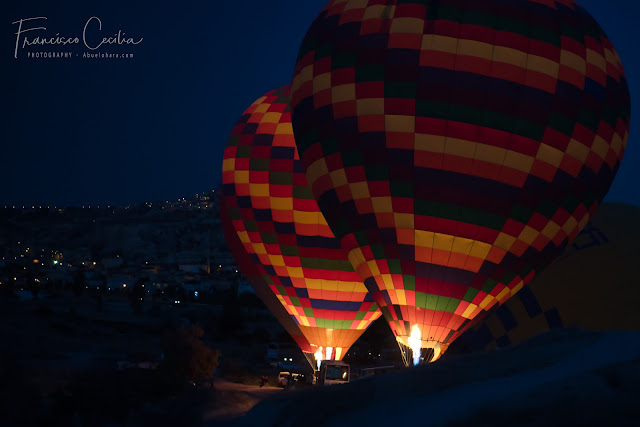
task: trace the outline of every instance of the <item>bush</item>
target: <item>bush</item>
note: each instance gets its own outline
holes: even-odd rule
[[[183,382],[187,380],[208,379],[212,380],[214,372],[218,365],[219,351],[211,349],[201,342],[204,332],[198,325],[192,325],[186,329],[184,326],[169,331],[166,335],[164,350],[164,359],[159,368],[170,378],[176,381]]]

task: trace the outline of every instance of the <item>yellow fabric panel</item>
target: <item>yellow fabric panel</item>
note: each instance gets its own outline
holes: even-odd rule
[[[415,130],[415,117],[411,116],[399,115],[385,115],[385,130],[389,132],[396,132],[413,133]]]
[[[493,296],[489,295],[487,295],[484,299],[479,305],[480,308],[484,309],[491,303],[496,299]]]
[[[360,9],[365,8],[368,2],[368,0],[347,0],[343,10]],[[335,3],[339,3],[341,2],[337,2]]]
[[[597,67],[601,70],[606,73],[606,59],[602,55],[595,51],[587,48],[586,51],[586,59],[587,63],[591,64]]]
[[[337,291],[339,287],[338,286],[338,281],[332,280],[327,280],[321,279],[321,289],[327,291]]]
[[[499,248],[503,249],[507,251],[511,248],[513,244],[516,240],[516,238],[510,235],[501,232],[496,239],[493,245]]]
[[[587,212],[587,214],[583,216],[581,220],[579,221],[578,225],[581,230],[585,227],[590,219],[590,216]]]
[[[578,221],[572,216],[570,216],[565,223],[562,228],[564,232],[568,235],[570,235],[573,230],[578,226]]]
[[[344,283],[350,284],[353,284],[353,288],[352,292],[366,294],[368,291],[366,287],[363,282],[340,282],[344,285],[342,286],[348,286]],[[360,301],[364,300],[365,296],[366,295],[362,295],[362,297],[357,301]]]
[[[406,297],[404,289],[396,289],[396,296],[400,305],[407,305]]]
[[[445,145],[446,137],[437,135],[423,134],[418,133],[414,135],[414,146],[416,150],[430,152],[443,153]]]
[[[560,165],[564,154],[563,152],[555,148],[543,143],[541,143],[536,157],[541,160],[556,167]]]
[[[561,229],[559,225],[552,221],[549,221],[543,230],[542,229],[542,234],[549,239],[552,240],[556,235],[559,231]]]
[[[606,62],[616,65],[617,65],[617,55],[612,50],[605,48],[604,50],[605,54],[605,58]]]
[[[609,149],[609,145],[603,138],[598,135],[596,135],[595,139],[591,148],[591,150],[597,154],[597,155],[603,159],[605,158]]]
[[[494,164],[501,165],[503,164],[507,151],[507,150],[502,148],[493,146],[486,144],[477,144],[475,151],[475,159]]]
[[[366,262],[365,258],[360,248],[356,248],[352,250],[351,250],[348,255],[349,260],[353,266],[357,266],[362,264]]]
[[[493,56],[493,45],[488,43],[480,42],[475,40],[463,39],[459,39],[457,43],[457,55],[463,55],[477,57],[489,60],[491,60]]]
[[[507,287],[505,287],[496,297],[497,300],[499,301],[503,301],[504,298],[511,292],[509,288]]]
[[[242,243],[249,243],[250,241],[250,239],[247,232],[245,231],[240,231],[237,233],[239,238]]]
[[[393,277],[389,274],[383,274],[379,277],[381,277],[384,284],[384,286],[387,290],[391,290],[395,289],[392,278]]]
[[[235,166],[235,158],[228,158],[223,160],[223,166],[222,168],[223,172],[230,171],[234,170]]]
[[[291,91],[292,93],[301,87],[304,83],[309,81],[313,79],[313,63],[303,68],[299,73],[295,75],[292,81],[292,86]]]
[[[453,246],[454,236],[449,235],[440,233],[434,233],[433,248],[450,252]]]
[[[372,197],[371,199],[374,210],[374,212],[381,213],[386,213],[384,212],[391,213],[392,211],[392,206],[391,197]]]
[[[455,54],[457,51],[457,47],[458,39],[452,37],[437,35],[425,35],[422,42],[423,50],[425,50],[425,43],[430,47],[428,49],[436,51],[445,52]]]
[[[419,230],[415,229],[415,245],[421,247],[432,248],[434,244],[434,233],[429,231]]]
[[[472,314],[478,307],[478,306],[472,303],[471,303],[463,313],[462,316],[463,317],[468,319]]]
[[[451,251],[457,253],[465,255],[469,254],[473,245],[474,241],[470,239],[459,237],[454,237],[453,243]]]
[[[524,281],[521,280],[517,285],[512,288],[510,292],[512,297],[514,295],[523,288],[524,284]]]
[[[476,143],[471,141],[453,138],[446,138],[444,149],[445,153],[462,157],[469,158],[474,158],[475,152]]]
[[[290,277],[295,278],[303,278],[304,276],[302,268],[298,267],[287,267],[287,271],[288,271]]]
[[[611,144],[611,147],[618,157],[620,154],[621,150],[623,146],[622,139],[617,133],[614,133]]]
[[[520,171],[525,173],[529,173],[533,164],[534,160],[532,157],[511,150],[507,150],[503,165]]]
[[[414,214],[398,213],[394,213],[394,221],[397,228],[404,229],[410,229],[410,230],[414,229]]]
[[[276,127],[276,135],[293,135],[293,129],[291,123],[278,123]]]
[[[261,104],[256,106],[256,107],[253,111],[253,113],[266,113],[270,105],[271,104],[262,103]],[[265,99],[264,97],[260,99]]]
[[[469,255],[475,257],[482,259],[486,259],[487,256],[492,246],[492,245],[482,242],[478,241],[474,241],[471,248]]]
[[[268,255],[269,260],[271,265],[274,266],[285,266],[285,264],[283,256],[279,255]]]
[[[266,112],[270,104],[264,104],[266,107],[264,111],[259,110],[259,109],[261,106],[257,104],[261,104],[267,99],[267,96],[263,96],[259,98],[252,104],[251,104],[252,106],[257,105],[258,107],[253,111],[260,112]]]
[[[578,141],[574,139],[571,139],[566,149],[566,153],[576,159],[582,163],[584,163],[590,151],[588,147]]]
[[[267,253],[266,249],[262,243],[253,243],[252,241],[252,246],[255,253],[258,254],[267,254]]]
[[[502,46],[494,46],[493,57],[493,61],[505,63],[520,67],[526,70],[527,66],[527,53],[519,50]]]
[[[318,212],[306,212],[302,211],[294,210],[294,222],[302,224],[319,224],[319,218],[322,215]]]
[[[319,178],[329,173],[325,160],[322,158],[316,161],[307,168],[306,173],[309,183],[309,185],[313,185],[314,182]]]
[[[577,71],[581,74],[586,74],[586,63],[585,59],[579,56],[572,52],[565,50],[561,50],[561,58],[560,63]]]
[[[319,75],[313,78],[313,93],[317,93],[323,90],[327,90],[327,89],[331,88],[331,73],[327,72]]]
[[[370,270],[373,275],[380,275],[380,273],[376,260],[370,260],[366,262]]]
[[[289,211],[293,210],[293,198],[288,197],[284,198],[276,197],[270,197],[271,201],[271,208],[274,210],[284,210]]]
[[[346,84],[335,86],[331,88],[332,98],[333,103],[355,100],[356,98],[355,84]]]
[[[269,184],[267,183],[263,184],[253,183],[251,184],[250,185],[250,194],[251,196],[260,197],[269,197]]]
[[[344,169],[339,169],[331,172],[330,173],[330,177],[333,183],[336,188],[344,186],[348,184],[348,180]]]
[[[378,19],[382,17],[385,12],[388,6],[382,5],[374,5],[366,7],[364,14],[363,20]],[[395,10],[395,6],[391,6],[391,11],[388,16],[393,18]],[[368,0],[365,1],[368,2]],[[366,0],[361,0],[364,1]]]
[[[359,182],[357,183],[353,183],[349,185],[352,195],[354,199],[358,199],[371,198],[367,182]]]
[[[261,121],[263,123],[277,123],[279,122],[282,115],[282,113],[276,112],[268,112],[266,113],[265,113]]]
[[[356,110],[358,116],[379,115],[384,115],[384,98],[366,98],[364,99],[358,99],[356,102]]]
[[[539,236],[540,232],[528,226],[525,226],[525,227],[518,237],[518,239],[530,245],[534,242],[537,237]]]
[[[317,279],[305,278],[305,284],[308,290],[309,289],[315,289],[317,290],[322,289],[322,279]]]
[[[405,34],[423,34],[424,30],[425,21],[423,19],[410,17],[401,17],[397,18],[394,18],[391,23],[390,32],[392,34],[396,33]]]
[[[248,184],[249,182],[249,171],[237,171],[237,169],[234,173],[234,180],[236,184]]]
[[[545,74],[550,76],[556,78],[558,77],[560,64],[547,58],[539,56],[533,55],[529,55],[527,59],[527,69],[533,71]]]

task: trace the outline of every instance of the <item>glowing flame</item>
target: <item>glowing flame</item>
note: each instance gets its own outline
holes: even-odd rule
[[[321,362],[323,358],[323,351],[322,353],[323,347],[319,347],[319,348],[314,355],[317,365],[317,369],[320,370]]]
[[[332,359],[332,355],[333,349],[332,347],[326,347],[326,358],[327,360],[331,360]]]
[[[420,361],[421,347],[422,342],[421,337],[421,332],[417,324],[412,327],[410,338],[409,336],[408,340],[409,346],[412,350],[413,358],[413,362],[414,366],[419,364]]]

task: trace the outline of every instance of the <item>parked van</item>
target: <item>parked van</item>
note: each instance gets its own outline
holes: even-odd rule
[[[350,382],[350,366],[347,362],[332,360],[323,360],[321,363],[320,369],[318,373],[317,384],[321,385],[344,384]]]

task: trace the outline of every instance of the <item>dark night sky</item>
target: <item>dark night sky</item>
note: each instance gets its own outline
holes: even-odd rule
[[[84,1],[62,2],[12,0],[3,4],[0,47],[2,106],[0,172],[0,205],[115,205],[185,197],[219,186],[222,155],[229,132],[246,107],[264,93],[290,81],[298,46],[309,24],[327,1],[313,0],[162,2]],[[14,60],[16,20],[45,15],[47,30],[41,34],[81,37],[86,20],[92,16],[101,18],[103,37],[123,30],[127,37],[144,38],[140,45],[124,47],[102,47],[98,52],[134,52],[134,59],[27,59],[27,51],[71,51],[80,55],[88,50],[82,45],[21,49]],[[632,96],[632,112],[640,84],[635,78],[640,71],[635,28],[640,2],[625,0],[584,0],[580,2],[594,15],[614,43],[624,63]],[[635,139],[638,115],[632,113],[632,132],[625,158],[606,200],[640,205],[640,145]],[[98,35],[97,28],[88,35]]]

